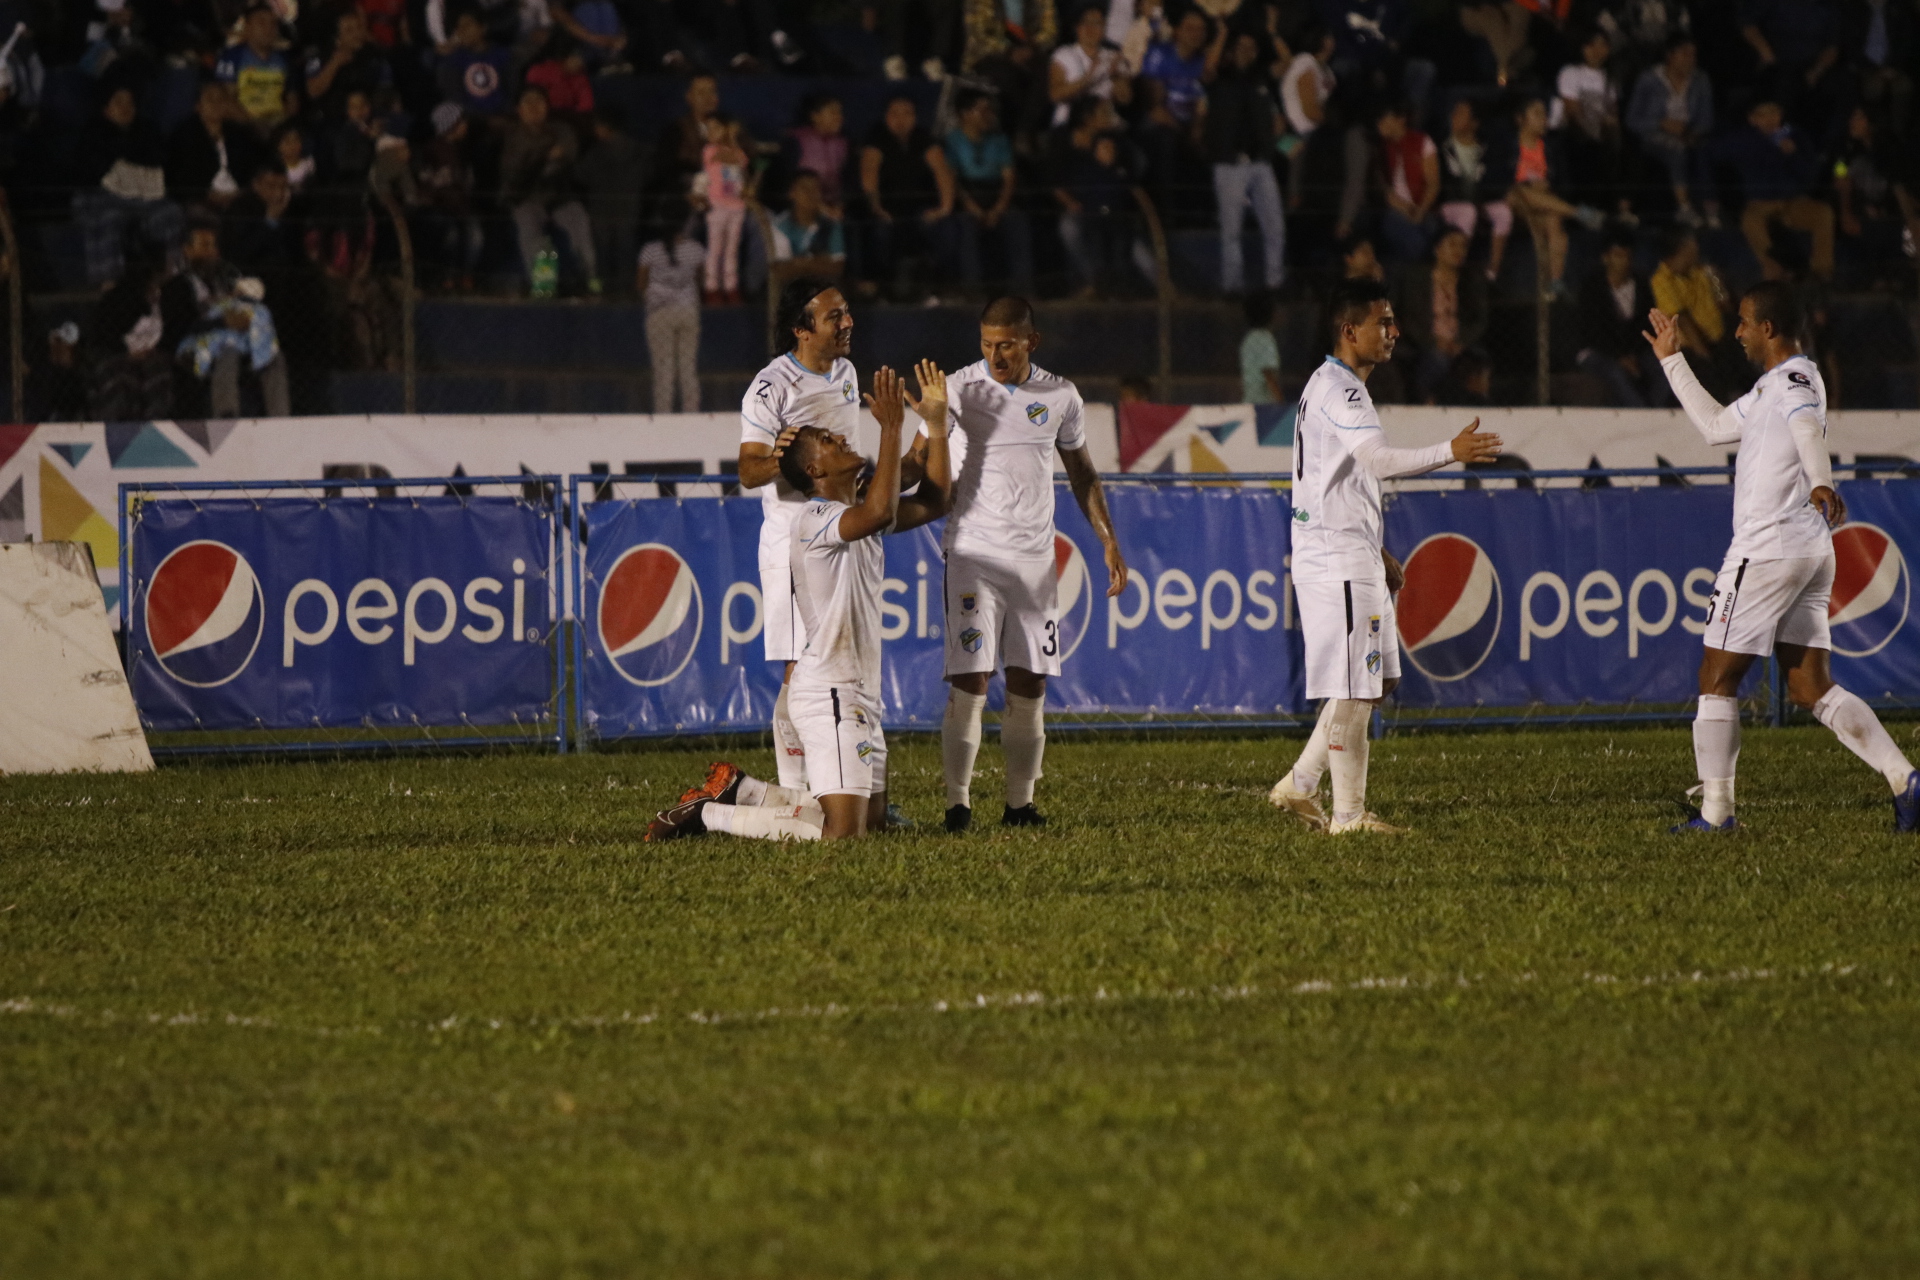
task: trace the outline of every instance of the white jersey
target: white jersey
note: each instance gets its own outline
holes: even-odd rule
[[[1054,560],[1054,451],[1085,448],[1083,400],[1072,382],[1031,365],[1027,381],[1014,388],[996,382],[983,360],[948,377],[951,464],[954,477],[952,509],[946,520],[943,550],[1006,560]]]
[[[1740,425],[1734,492],[1733,539],[1728,552],[1728,559],[1786,559],[1827,556],[1832,550],[1831,535],[1824,519],[1809,502],[1812,484],[1803,467],[1789,420],[1800,413],[1815,414],[1823,440],[1826,433],[1826,392],[1815,361],[1803,354],[1790,357],[1762,375],[1751,390],[1730,406]]]
[[[1384,438],[1383,429],[1364,382],[1343,362],[1330,355],[1307,381],[1296,415],[1292,460],[1292,498],[1293,508],[1291,570],[1295,582],[1383,581],[1381,479],[1353,456],[1354,449],[1367,437]]]
[[[801,365],[792,354],[777,357],[756,375],[742,400],[742,441],[772,446],[781,432],[791,426],[813,426],[842,435],[855,450],[872,459],[876,441],[864,439],[857,374],[850,360],[837,359],[827,375],[817,374]],[[785,564],[794,518],[807,499],[777,475],[771,483],[754,490],[763,500],[763,523],[760,541],[760,559],[763,564]]]
[[[791,560],[795,597],[809,638],[792,675],[794,685],[812,687],[855,685],[877,701],[880,697],[881,655],[880,597],[884,578],[884,553],[879,535],[849,542],[840,535],[841,516],[850,509],[846,504],[825,498],[804,502],[791,529]]]

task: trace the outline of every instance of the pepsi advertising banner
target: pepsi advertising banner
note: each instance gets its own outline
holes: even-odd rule
[[[552,508],[519,498],[446,496],[317,501],[311,498],[154,500],[131,513],[128,658],[136,704],[150,729],[528,725],[555,719],[552,596],[556,522]]]
[[[1060,710],[1251,715],[1300,711],[1300,640],[1284,590],[1289,504],[1278,490],[1116,485],[1106,495],[1133,574],[1126,592],[1109,600],[1100,546],[1065,486],[1056,488],[1055,572],[1062,676],[1049,681],[1049,708]],[[757,498],[607,500],[588,507],[581,621],[580,712],[592,738],[766,728],[779,687],[780,669],[764,660],[764,617],[757,563],[761,507]],[[882,600],[884,705],[890,726],[937,727],[945,705],[942,523],[884,539],[886,571]]]
[[[1706,610],[1732,534],[1732,487],[1713,484],[1692,489],[1660,488],[1406,493],[1391,499],[1386,510],[1387,545],[1406,558],[1407,582],[1397,601],[1403,659],[1402,706],[1439,708],[1685,702],[1695,697]],[[1835,678],[1864,697],[1913,696],[1920,691],[1920,636],[1907,626],[1911,580],[1902,547],[1920,549],[1920,485],[1868,481],[1841,484],[1850,522],[1835,532],[1836,574],[1829,612]]]

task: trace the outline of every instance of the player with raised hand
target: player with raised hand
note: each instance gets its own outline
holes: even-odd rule
[[[793,722],[802,745],[812,800],[797,800],[724,764],[709,772],[708,787],[721,786],[719,795],[692,793],[649,825],[648,841],[719,831],[738,836],[774,839],[834,839],[863,835],[886,824],[886,746],[881,720],[881,594],[885,575],[881,535],[908,531],[946,514],[952,489],[946,433],[930,432],[923,477],[913,497],[900,496],[901,444],[906,399],[899,376],[883,366],[866,400],[880,426],[878,460],[863,495],[858,488],[868,460],[842,436],[813,426],[801,427],[782,451],[779,470],[789,487],[808,497],[793,524],[789,553],[796,598],[808,639],[794,667],[789,698]],[[940,421],[946,414],[946,382],[935,362],[924,361],[917,371],[922,396],[911,404],[925,420]],[[748,782],[758,804],[739,803]]]
[[[944,532],[944,670],[951,687],[942,725],[948,832],[965,832],[972,822],[971,780],[980,742],[988,682],[1004,666],[1007,698],[1000,734],[1007,764],[1003,826],[1043,826],[1034,804],[1034,785],[1042,775],[1046,678],[1061,673],[1055,547],[1054,457],[1057,450],[1077,503],[1103,546],[1111,597],[1125,589],[1128,573],[1086,444],[1082,399],[1072,382],[1036,366],[1031,359],[1041,340],[1027,299],[1006,295],[987,304],[980,317],[982,360],[954,374],[949,382],[955,475],[953,507]],[[927,431],[940,434],[929,418]]]
[[[1770,280],[1748,290],[1741,299],[1736,339],[1763,374],[1748,393],[1724,408],[1698,383],[1681,351],[1678,321],[1656,309],[1649,314],[1652,331],[1645,334],[1691,422],[1710,445],[1739,444],[1735,468],[1733,538],[1709,603],[1693,735],[1701,798],[1700,812],[1673,832],[1721,832],[1735,830],[1735,773],[1739,747],[1738,687],[1756,658],[1773,652],[1785,673],[1789,700],[1812,711],[1850,750],[1883,775],[1892,790],[1896,832],[1920,831],[1920,778],[1869,706],[1831,680],[1828,612],[1835,569],[1831,530],[1846,520],[1846,505],[1833,487],[1826,441],[1826,392],[1816,363],[1801,349],[1802,313],[1790,285]]]
[[[1399,649],[1389,574],[1400,571],[1383,550],[1382,480],[1421,475],[1454,462],[1491,462],[1502,448],[1498,435],[1479,432],[1477,418],[1450,441],[1419,449],[1389,447],[1366,385],[1371,371],[1390,360],[1399,333],[1385,286],[1368,278],[1337,283],[1329,300],[1328,329],[1332,352],[1308,380],[1296,415],[1292,465],[1292,576],[1305,641],[1306,697],[1326,700],[1312,736],[1290,773],[1275,785],[1270,797],[1274,804],[1335,835],[1353,832],[1404,833],[1365,809],[1371,711],[1399,682]],[[1330,824],[1316,799],[1321,776],[1331,766],[1334,810]]]

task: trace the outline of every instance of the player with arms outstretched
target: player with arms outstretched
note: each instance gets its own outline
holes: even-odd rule
[[[1763,375],[1746,395],[1724,408],[1699,384],[1681,352],[1678,322],[1655,309],[1647,337],[1688,417],[1710,445],[1739,444],[1734,479],[1734,536],[1710,600],[1693,738],[1702,801],[1698,815],[1673,829],[1675,833],[1734,831],[1735,773],[1739,747],[1738,686],[1756,658],[1773,652],[1785,673],[1788,699],[1811,712],[1851,750],[1884,776],[1893,793],[1896,831],[1920,830],[1920,777],[1867,704],[1830,679],[1829,605],[1835,569],[1831,531],[1846,520],[1846,505],[1833,487],[1826,441],[1826,394],[1819,368],[1801,349],[1802,312],[1789,285],[1772,280],[1752,287],[1741,298],[1736,339]]]
[[[1399,333],[1384,284],[1357,278],[1334,286],[1327,323],[1333,352],[1308,380],[1296,415],[1292,464],[1292,577],[1305,641],[1306,697],[1326,700],[1305,750],[1270,794],[1273,804],[1334,835],[1352,832],[1402,833],[1365,809],[1371,711],[1399,682],[1399,648],[1389,574],[1398,579],[1400,567],[1383,551],[1382,480],[1421,475],[1452,463],[1491,461],[1500,453],[1500,437],[1479,431],[1477,418],[1450,441],[1417,450],[1390,447],[1366,386],[1371,371],[1390,360]],[[1330,824],[1317,800],[1318,784],[1331,763],[1334,813]]]
[[[1041,339],[1026,299],[1007,295],[988,303],[981,315],[981,361],[952,375],[948,384],[955,471],[953,508],[944,533],[944,671],[951,688],[943,722],[942,745],[949,833],[966,831],[972,821],[971,780],[982,734],[982,718],[990,676],[1004,666],[1007,696],[1000,737],[1006,760],[1005,826],[1038,826],[1045,822],[1034,806],[1034,785],[1042,773],[1046,677],[1061,673],[1055,548],[1053,455],[1059,454],[1077,503],[1103,546],[1111,597],[1125,589],[1128,573],[1086,444],[1082,399],[1073,383],[1032,363]]]
[[[881,722],[881,594],[885,575],[881,536],[913,529],[945,514],[952,488],[945,432],[930,433],[923,478],[913,497],[900,496],[901,435],[905,406],[901,382],[891,369],[881,368],[867,401],[880,425],[878,462],[863,495],[857,490],[868,460],[841,436],[812,426],[800,428],[783,450],[779,469],[789,487],[808,496],[793,524],[789,554],[798,605],[808,638],[794,668],[788,700],[802,749],[813,800],[744,776],[730,765],[715,765],[707,784],[655,819],[646,836],[649,841],[713,832],[772,839],[834,839],[863,835],[886,824],[886,744]],[[917,370],[922,394],[913,406],[926,420],[941,421],[946,411],[944,377],[930,360]]]

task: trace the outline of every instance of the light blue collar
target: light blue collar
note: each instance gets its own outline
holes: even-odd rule
[[[807,376],[818,376],[827,380],[831,379],[833,366],[831,364],[828,372],[821,374],[817,374],[799,361],[792,351],[788,351],[785,356]]]
[[[1325,357],[1325,361],[1335,364],[1353,374],[1357,377],[1357,373],[1351,367],[1334,355],[1329,354]]]

